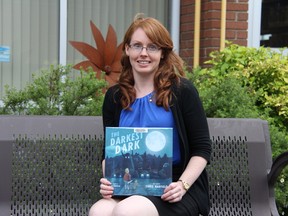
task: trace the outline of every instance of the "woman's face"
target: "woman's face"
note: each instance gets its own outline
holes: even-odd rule
[[[153,74],[157,71],[162,55],[162,51],[157,45],[153,44],[144,31],[140,28],[138,28],[132,35],[130,44],[125,46],[126,55],[129,56],[130,61],[134,75],[138,73],[140,75],[144,75]]]

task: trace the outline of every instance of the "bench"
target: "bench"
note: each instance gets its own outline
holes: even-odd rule
[[[55,215],[60,216],[87,215],[89,208],[100,196],[98,183],[101,176],[101,150],[103,143],[102,117],[52,116],[0,116],[0,216],[37,216]],[[207,167],[210,184],[210,191],[211,209],[210,216],[229,215],[242,216],[264,216],[279,215],[276,207],[274,195],[274,184],[281,171],[288,163],[288,152],[284,153],[272,162],[268,123],[258,119],[214,119],[208,119],[213,148],[211,164]]]

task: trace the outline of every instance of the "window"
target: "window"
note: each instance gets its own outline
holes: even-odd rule
[[[29,82],[31,82],[33,73],[39,73],[41,69],[49,67],[52,64],[58,64],[61,57],[61,53],[66,53],[64,63],[76,64],[85,58],[67,42],[71,40],[85,42],[95,47],[95,44],[90,27],[90,19],[99,28],[105,39],[109,24],[111,24],[117,33],[118,45],[122,40],[125,32],[137,12],[142,12],[158,19],[168,28],[169,4],[170,0],[108,0],[36,0],[0,0],[0,56],[0,87],[0,98],[4,97],[4,86],[8,85],[17,89],[21,89]],[[66,21],[66,25],[62,25],[62,21]],[[65,46],[62,46],[64,40]],[[5,49],[5,53],[1,51]]]
[[[75,0],[68,0],[68,34],[67,36],[68,40],[85,42],[95,47],[95,43],[92,34],[90,26],[90,19],[100,30],[105,40],[109,24],[111,24],[117,34],[117,44],[121,43],[126,30],[132,21],[135,15],[140,12],[144,13],[145,15],[154,17],[158,19],[168,28],[168,0],[127,0],[87,0],[83,1]],[[67,52],[67,63],[72,63],[74,64],[79,62],[85,58],[68,43]]]
[[[32,78],[32,74],[39,71],[42,68],[58,62],[59,21],[59,0],[27,0],[23,1],[19,0],[0,0],[0,47],[5,47],[9,49],[9,61],[0,61],[0,99],[3,95],[4,91],[4,87],[6,84],[17,89],[23,88]]]
[[[275,48],[286,47],[288,46],[288,1],[286,0],[263,0],[262,5],[261,28],[261,41],[260,45],[264,45],[263,46]]]

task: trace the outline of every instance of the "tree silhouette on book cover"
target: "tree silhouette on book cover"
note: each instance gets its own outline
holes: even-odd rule
[[[106,127],[105,150],[105,176],[112,184],[114,188],[114,195],[126,195],[139,194],[146,195],[161,196],[166,186],[168,186],[172,181],[173,141],[173,128],[136,128]]]

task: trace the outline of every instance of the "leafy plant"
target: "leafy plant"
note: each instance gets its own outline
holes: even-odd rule
[[[230,44],[227,48],[220,52],[211,52],[211,59],[206,63],[212,65],[211,69],[209,69],[209,73],[211,73],[211,78],[212,82],[220,82],[230,76],[237,78],[242,85],[250,88],[252,94],[257,94],[258,97],[257,102],[258,107],[263,109],[270,108],[273,113],[273,117],[278,118],[286,126],[288,122],[288,97],[285,96],[288,94],[288,57],[280,53],[267,48],[261,47],[257,49],[255,48],[250,48],[234,44]],[[217,80],[214,79],[216,76]]]
[[[192,80],[198,89],[203,102],[206,113],[208,117],[218,117],[227,118],[231,117],[246,118],[259,118],[267,120],[269,124],[273,156],[275,157],[288,149],[288,57],[281,53],[272,50],[268,48],[251,48],[229,43],[227,47],[221,51],[215,51],[210,54],[211,59],[206,62],[208,68],[196,68],[193,72],[187,74],[188,78]],[[276,199],[279,211],[284,214],[288,214],[288,196],[282,191],[288,191],[288,186],[287,182],[288,174],[288,169],[285,169],[279,178],[275,189]]]
[[[8,86],[5,86],[6,91],[6,95],[3,100],[4,106],[2,109],[2,114],[47,115],[101,115],[101,110],[103,99],[103,94],[102,89],[106,87],[106,83],[104,79],[95,79],[95,73],[91,69],[87,73],[81,70],[79,76],[72,80],[72,66],[51,66],[49,70],[42,70],[41,75],[37,77],[33,74],[33,82],[29,84],[22,90],[17,90]]]

